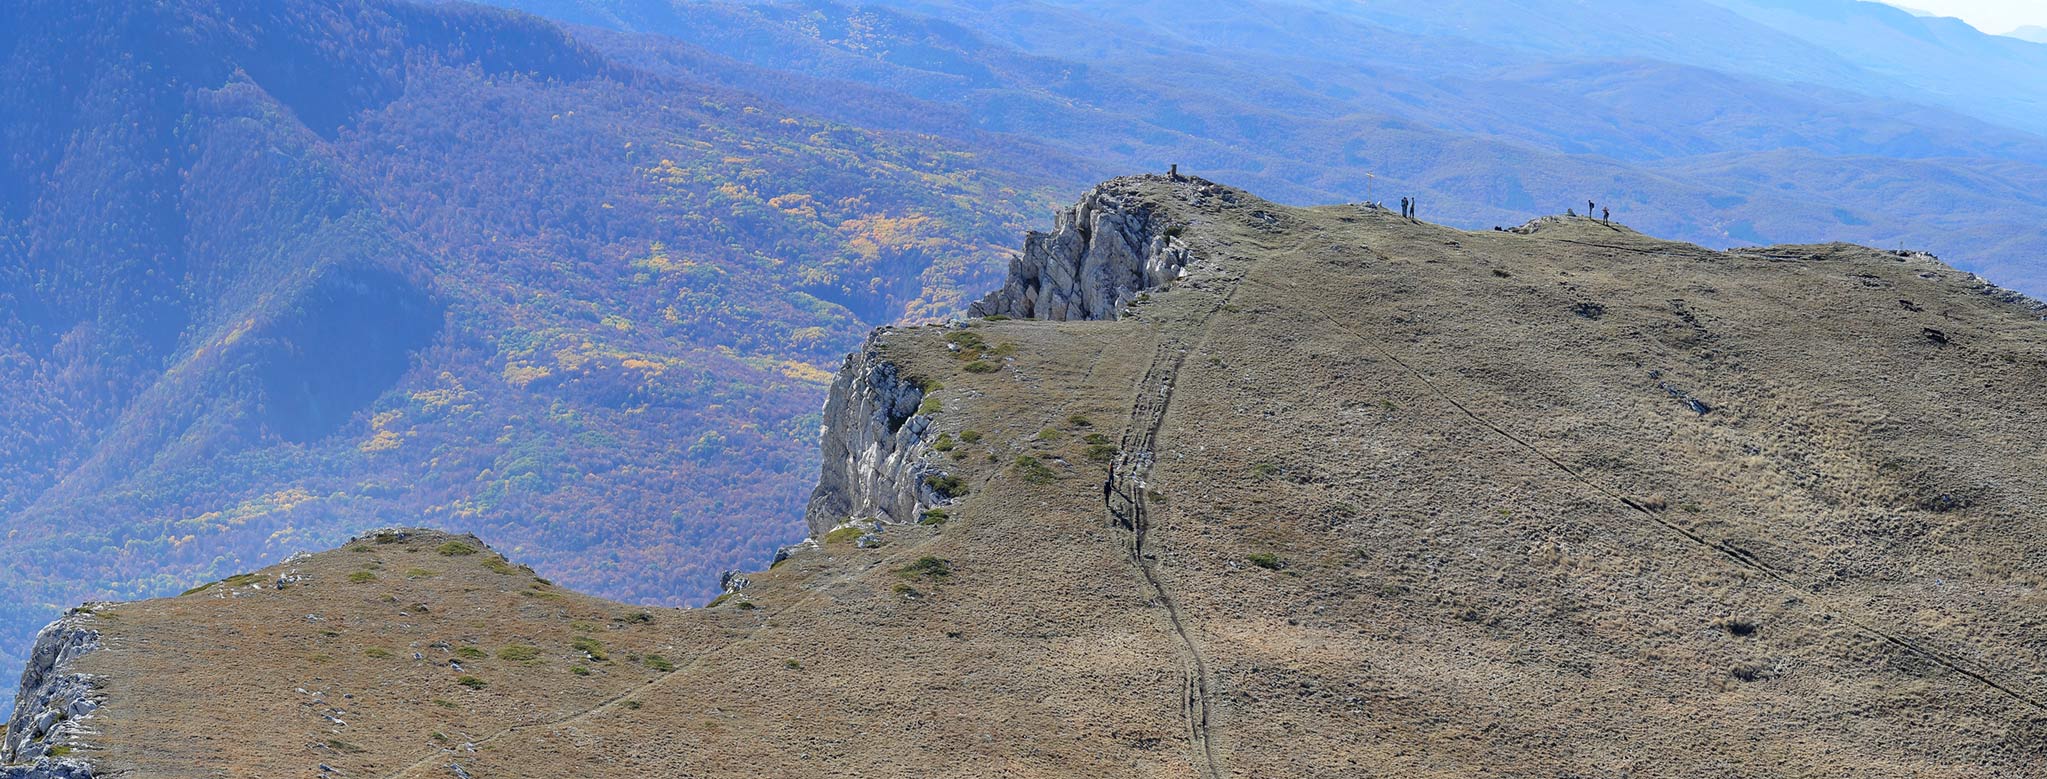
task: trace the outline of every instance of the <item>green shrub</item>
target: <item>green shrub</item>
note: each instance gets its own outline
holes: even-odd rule
[[[923,525],[932,526],[942,525],[949,520],[949,516],[948,512],[940,508],[935,508],[924,511],[920,517],[919,523]]]
[[[784,661],[784,666],[789,669],[801,669],[802,665],[801,662],[794,658],[789,658]]]
[[[348,575],[347,580],[353,583],[364,583],[376,581],[379,577],[373,572],[364,570],[366,571],[357,571]]]
[[[967,372],[981,374],[992,373],[1000,370],[1000,365],[983,360],[975,360],[965,365],[964,368]]]
[[[472,689],[481,689],[487,686],[488,683],[481,679],[474,676],[465,675],[458,678],[456,683],[462,686]]]
[[[948,434],[940,434],[934,441],[932,445],[933,449],[940,452],[948,452],[953,450],[957,445],[954,439]]]
[[[1270,570],[1278,570],[1286,566],[1285,560],[1274,553],[1255,553],[1245,556],[1247,561],[1258,567]]]
[[[675,666],[669,661],[662,656],[657,654],[649,654],[643,660],[643,665],[653,670],[661,672],[671,672],[675,670]]]
[[[910,578],[920,578],[941,579],[949,577],[953,571],[949,560],[930,556],[925,556],[905,567],[898,569],[897,573]]]
[[[1012,469],[1020,480],[1034,484],[1045,484],[1050,483],[1058,479],[1058,473],[1035,456],[1026,454],[1018,456],[1012,463]]]
[[[438,572],[420,568],[408,569],[405,574],[407,578],[414,579],[430,578],[438,575]]]
[[[1092,427],[1092,423],[1090,419],[1084,415],[1076,413],[1070,416],[1067,420],[1070,426],[1079,427]]]
[[[1085,451],[1085,455],[1090,461],[1106,463],[1113,460],[1119,452],[1119,448],[1112,444],[1091,444]]]
[[[864,528],[857,526],[847,526],[828,531],[823,540],[825,544],[831,545],[851,543],[855,541],[866,532]]]
[[[1275,464],[1268,462],[1261,462],[1251,466],[1251,472],[1256,476],[1263,479],[1269,479],[1278,476],[1282,471],[1281,467]]]
[[[1010,316],[1001,314],[993,314],[985,317],[984,319],[991,322],[1002,321],[1007,321],[1012,319]]]
[[[754,610],[758,608],[757,604],[751,601],[742,601],[735,607],[738,609],[744,611]]]
[[[962,431],[959,435],[959,440],[964,443],[971,444],[975,444],[982,440],[982,434],[976,430],[969,429]]]
[[[488,570],[501,575],[514,575],[521,572],[518,567],[501,558],[492,557],[483,561],[483,566]]]
[[[604,661],[608,659],[603,644],[593,637],[584,636],[573,639],[571,643],[572,648],[585,654],[593,661]]]
[[[443,556],[464,556],[476,554],[478,550],[471,545],[458,541],[450,541],[437,546],[436,551]]]
[[[1043,441],[1056,441],[1061,439],[1064,434],[1060,431],[1056,429],[1047,427],[1041,430],[1036,436],[1036,440]]]
[[[531,661],[537,659],[540,655],[540,650],[536,647],[525,645],[514,644],[505,646],[498,651],[497,656],[501,659],[511,661]]]
[[[964,496],[968,494],[969,490],[964,480],[949,474],[930,474],[924,477],[924,482],[941,496],[950,499]]]
[[[949,333],[945,339],[947,343],[957,347],[956,356],[961,359],[976,359],[987,347],[986,341],[977,333],[967,330],[960,330]]]
[[[364,654],[368,657],[376,659],[387,659],[393,657],[393,653],[386,649],[379,647],[371,647],[364,650]]]
[[[923,399],[916,413],[919,415],[933,415],[941,412],[943,408],[943,404],[941,400],[934,396],[928,396]]]
[[[461,658],[470,659],[481,659],[488,656],[486,652],[474,646],[464,646],[454,650],[454,654]]]
[[[578,665],[570,668],[571,673],[578,676],[587,676],[591,675],[591,670],[583,665]]]

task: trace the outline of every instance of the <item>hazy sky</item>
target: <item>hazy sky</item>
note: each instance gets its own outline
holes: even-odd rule
[[[1890,4],[1960,18],[1987,32],[2002,34],[2024,25],[2047,25],[2047,0],[1887,0]]]

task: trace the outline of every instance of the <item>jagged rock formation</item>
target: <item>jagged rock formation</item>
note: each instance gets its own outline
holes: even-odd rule
[[[96,609],[104,605],[91,605],[75,609],[40,632],[21,680],[14,711],[8,722],[4,741],[0,741],[0,779],[87,779],[94,775],[90,763],[72,754],[83,745],[80,738],[91,733],[90,720],[105,698],[99,678],[75,669],[77,660],[101,646]]]
[[[1076,205],[1059,210],[1051,233],[1033,232],[1027,235],[1023,251],[1012,258],[1006,285],[969,306],[970,317],[1001,315],[1014,318],[1064,321],[1112,319],[1141,293],[1170,284],[1193,259],[1189,249],[1176,239],[1177,231],[1146,199],[1146,191],[1134,183],[1140,179],[1117,179],[1090,190]],[[1219,190],[1197,179],[1176,179]]]
[[[806,522],[813,538],[820,538],[833,528],[856,518],[894,524],[915,521],[923,507],[941,504],[946,498],[924,478],[937,470],[926,459],[929,449],[924,439],[931,419],[918,413],[927,393],[885,355],[884,340],[889,330],[878,330],[861,350],[848,356],[829,391],[821,429],[822,473],[806,509]]]

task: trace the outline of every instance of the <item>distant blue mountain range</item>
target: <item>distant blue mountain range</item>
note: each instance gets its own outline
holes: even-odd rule
[[[1243,2],[1027,0],[873,0],[869,2],[683,2],[679,0],[495,0],[570,23],[672,38],[764,68],[859,83],[952,108],[974,126],[1046,143],[1117,169],[1156,168],[1172,162],[1299,203],[1419,196],[1426,216],[1467,227],[1500,225],[1598,200],[1646,231],[1712,245],[1839,240],[1926,249],[2011,287],[2047,292],[2047,48],[1860,0],[1439,0],[1248,0]],[[600,45],[631,49],[633,35],[597,39]]]

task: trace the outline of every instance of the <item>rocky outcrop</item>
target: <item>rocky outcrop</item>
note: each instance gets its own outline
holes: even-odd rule
[[[39,633],[23,676],[4,740],[0,742],[0,779],[88,779],[94,775],[91,764],[72,752],[82,747],[81,738],[91,733],[90,720],[105,699],[98,678],[74,670],[76,659],[100,647],[100,633],[94,626],[96,609],[104,605],[91,605],[75,609]]]
[[[822,474],[806,510],[806,521],[813,538],[820,538],[833,528],[855,519],[871,519],[883,523],[906,523],[916,521],[924,507],[943,504],[947,498],[924,477],[939,472],[927,459],[930,450],[924,438],[931,419],[918,413],[926,392],[883,355],[880,339],[888,332],[882,329],[872,336],[862,350],[848,356],[830,391],[824,411],[821,447],[823,456]]]
[[[1107,182],[1088,192],[1076,205],[1057,212],[1052,233],[1028,233],[1022,253],[1012,258],[1006,285],[969,307],[969,316],[981,317],[997,315],[1044,320],[1111,320],[1140,293],[1165,286],[1178,277],[1193,258],[1162,214],[1125,180]]]

